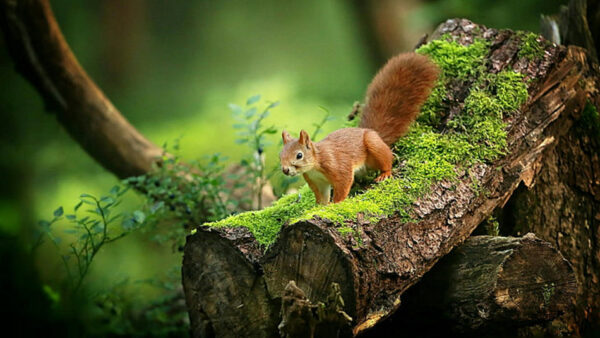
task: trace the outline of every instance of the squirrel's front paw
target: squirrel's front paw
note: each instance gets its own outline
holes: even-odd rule
[[[390,177],[391,177],[391,171],[387,171],[389,172],[382,172],[375,180],[375,182],[380,182]]]

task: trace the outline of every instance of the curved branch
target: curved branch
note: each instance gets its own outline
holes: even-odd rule
[[[65,40],[56,21],[48,0],[0,0],[0,27],[3,32],[8,49],[15,63],[17,71],[33,84],[44,100],[47,109],[55,113],[59,121],[76,141],[100,164],[120,178],[143,174],[151,169],[153,163],[159,159],[163,151],[148,140],[127,121],[90,78],[78,62]]]

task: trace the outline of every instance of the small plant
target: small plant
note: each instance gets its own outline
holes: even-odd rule
[[[320,108],[325,114],[323,118],[320,122],[316,123],[312,123],[315,128],[315,130],[312,134],[311,139],[316,142],[318,134],[322,131],[323,127],[326,123],[335,119],[331,114],[329,110],[323,106],[319,106],[319,110]]]
[[[185,305],[185,301],[180,282],[180,267],[175,267],[159,279],[154,278],[132,281],[125,279],[97,293],[94,297],[94,303],[97,308],[97,317],[93,320],[101,325],[94,325],[93,335],[102,336],[110,335],[129,336],[182,337],[189,333],[189,319]],[[148,299],[136,292],[141,285],[149,286],[160,292],[160,296]]]
[[[552,297],[554,294],[555,290],[555,286],[553,282],[549,284],[544,284],[542,288],[542,293],[544,302],[544,306],[548,306]]]
[[[146,199],[145,205],[141,208],[148,214],[154,216],[152,224],[159,222],[167,222],[171,223],[165,234],[156,234],[155,238],[160,242],[173,241],[177,247],[182,244],[187,229],[194,225],[213,220],[218,220],[232,213],[239,211],[239,202],[231,197],[232,190],[226,183],[226,179],[233,179],[233,174],[229,175],[225,174],[225,158],[218,154],[211,155],[200,161],[182,162],[179,155],[179,139],[176,139],[170,148],[166,142],[162,149],[170,149],[170,153],[165,152],[160,163],[150,173],[126,179],[125,183],[143,193]]]
[[[499,236],[500,234],[500,225],[498,221],[494,216],[490,216],[487,220],[485,224],[486,226],[487,235],[492,236]]]
[[[252,185],[253,196],[256,196],[257,202],[257,209],[262,209],[262,192],[264,187],[274,172],[275,171],[267,172],[265,165],[265,157],[264,153],[265,147],[272,144],[266,140],[266,135],[275,134],[278,130],[273,126],[267,127],[263,126],[264,121],[269,115],[271,109],[279,105],[278,101],[268,103],[266,107],[259,112],[257,104],[261,97],[260,95],[255,95],[247,99],[245,109],[235,104],[228,104],[238,122],[232,126],[239,130],[235,142],[239,144],[246,144],[251,150],[251,155],[244,158],[240,164],[245,170],[245,175],[250,181]]]
[[[62,237],[58,235],[54,225],[61,220],[66,220],[71,226],[63,230],[64,234],[74,236],[74,240],[68,244],[68,250],[60,255],[66,271],[68,284],[73,293],[77,293],[80,289],[98,252],[107,244],[117,241],[142,226],[146,218],[145,213],[138,209],[130,214],[126,213],[116,213],[115,208],[120,204],[122,197],[128,190],[117,185],[112,188],[108,194],[99,198],[89,194],[82,194],[79,201],[73,209],[74,213],[65,215],[62,205],[53,212],[53,218],[48,221],[44,220],[40,221],[36,242],[34,248],[38,247],[43,241],[45,237],[49,238],[60,253],[62,251],[60,245],[62,241]],[[115,225],[119,222],[121,226],[119,230]],[[82,206],[86,210],[81,210]],[[85,212],[85,216],[80,215]]]

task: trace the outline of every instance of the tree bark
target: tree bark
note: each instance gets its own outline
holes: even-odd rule
[[[584,49],[548,46],[541,59],[530,61],[518,56],[519,43],[513,32],[490,29],[460,19],[446,21],[432,36],[449,34],[460,44],[470,44],[475,37],[487,39],[493,44],[486,63],[490,72],[513,69],[526,75],[526,79],[535,79],[529,90],[529,99],[519,112],[505,118],[508,145],[506,155],[491,163],[480,164],[463,173],[454,184],[443,181],[433,185],[430,193],[415,202],[412,211],[414,222],[404,223],[399,215],[385,218],[374,224],[364,221],[347,220],[346,225],[356,230],[355,234],[340,234],[329,220],[317,218],[283,226],[276,241],[264,254],[248,232],[243,243],[237,238],[228,238],[230,229],[224,228],[208,230],[202,229],[188,239],[185,252],[195,251],[197,256],[209,256],[218,262],[231,260],[228,255],[217,256],[194,243],[216,231],[227,248],[238,257],[244,257],[248,267],[253,267],[256,278],[265,287],[261,302],[273,301],[270,314],[276,313],[287,284],[293,280],[311,302],[316,303],[326,299],[333,282],[339,284],[345,312],[352,318],[353,334],[357,335],[372,327],[395,311],[400,304],[400,295],[419,280],[438,260],[467,238],[473,230],[497,208],[502,207],[522,181],[531,182],[542,159],[541,155],[569,126],[556,127],[558,117],[574,118],[584,106],[588,97],[598,95],[598,70],[590,65]],[[201,321],[202,305],[187,298],[192,322]],[[237,306],[237,302],[224,298],[224,313]],[[462,102],[458,98],[449,109],[460,114]],[[210,297],[222,286],[207,286],[205,297]],[[446,88],[452,91],[450,97],[461,98],[461,88]],[[477,180],[486,192],[481,194],[472,184],[473,179]],[[183,279],[189,278],[188,269],[189,259],[183,265]],[[220,316],[218,320],[237,321],[236,317],[224,319]],[[249,336],[241,330],[233,335]],[[226,274],[233,275],[237,272],[233,270]],[[216,335],[226,334],[214,331]]]
[[[78,143],[97,161],[108,170],[121,178],[139,175],[148,172],[163,153],[162,149],[153,144],[137,131],[118,111],[89,77],[74,56],[63,36],[53,14],[48,0],[0,0],[0,26],[4,34],[6,44],[18,71],[36,88],[43,98],[47,109],[55,113],[58,120]]]
[[[471,237],[438,262],[436,266],[424,276],[421,281],[402,296],[402,306],[393,316],[372,331],[367,333],[363,337],[377,337],[386,336],[402,327],[405,333],[432,337],[439,336],[447,336],[450,328],[455,335],[481,336],[494,332],[496,336],[515,336],[519,328],[535,323],[549,321],[561,314],[572,309],[577,286],[572,266],[560,253],[547,242],[540,240],[531,233],[521,238],[484,236]]]

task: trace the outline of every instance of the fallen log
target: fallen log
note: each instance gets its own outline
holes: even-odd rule
[[[496,336],[517,336],[518,329],[536,323],[550,321],[573,308],[573,300],[576,294],[577,285],[572,266],[560,253],[547,242],[541,240],[530,233],[521,238],[492,236],[472,236],[437,263],[419,282],[402,296],[402,305],[398,311],[374,330],[362,337],[377,337],[386,336],[402,327],[404,333],[431,337],[447,336],[449,330],[457,335],[479,336],[486,333],[494,332]]]
[[[360,191],[344,202],[324,207],[314,206],[314,197],[305,187],[297,194],[284,197],[273,206],[262,211],[242,214],[200,228],[187,240],[183,269],[183,280],[193,329],[211,326],[217,336],[249,336],[258,331],[264,336],[277,336],[276,329],[265,333],[261,328],[274,328],[281,322],[279,311],[286,286],[293,280],[309,301],[316,304],[327,299],[332,283],[337,283],[344,303],[344,312],[352,318],[352,333],[356,335],[372,327],[398,309],[401,294],[418,281],[438,260],[464,241],[481,222],[490,216],[493,210],[504,205],[521,181],[531,181],[535,174],[534,165],[542,152],[555,141],[556,129],[550,128],[559,116],[571,115],[582,109],[588,97],[596,95],[598,89],[581,85],[598,76],[598,69],[591,67],[584,50],[553,45],[535,35],[490,29],[459,18],[442,24],[432,36],[434,40],[419,49],[441,64],[444,76],[422,111],[419,121],[397,145],[395,151],[399,158],[394,178]],[[235,256],[253,284],[260,285],[259,304],[270,304],[259,310],[270,323],[250,323],[243,327],[237,326],[239,298],[228,296],[246,293],[244,283],[231,283],[223,278],[237,280],[238,268],[216,272],[211,267],[233,261]],[[227,248],[228,253],[221,255],[199,246],[212,237]],[[199,278],[205,282],[201,293],[193,288]],[[204,299],[221,299],[217,310]],[[217,324],[234,329],[216,331]]]

